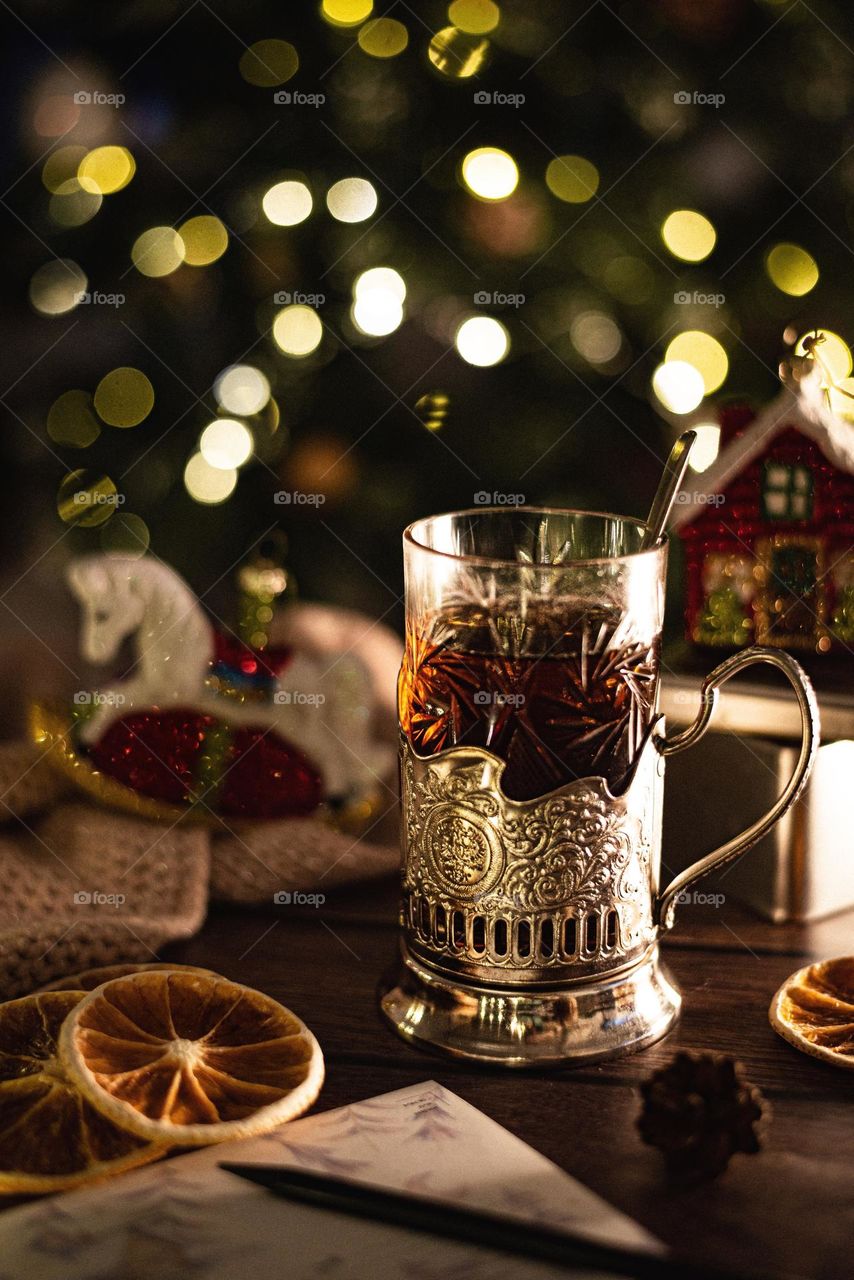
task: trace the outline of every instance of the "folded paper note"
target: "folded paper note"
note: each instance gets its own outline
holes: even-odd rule
[[[547,1264],[501,1257],[479,1248],[289,1202],[218,1168],[218,1160],[295,1165],[454,1203],[576,1233],[604,1242],[655,1251],[661,1247],[651,1235],[507,1131],[439,1084],[428,1082],[291,1123],[263,1137],[208,1148],[135,1171],[102,1184],[12,1209],[0,1215],[0,1280],[26,1275],[31,1280],[232,1280],[240,1274],[259,1280],[306,1278],[416,1280],[534,1280],[568,1273]]]

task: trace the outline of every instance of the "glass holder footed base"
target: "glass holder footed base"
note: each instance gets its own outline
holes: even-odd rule
[[[556,1067],[603,1060],[640,1050],[659,1040],[671,1029],[679,1015],[681,997],[660,961],[657,943],[636,964],[620,972],[543,989],[521,990],[517,987],[483,986],[440,972],[412,955],[402,942],[403,964],[380,996],[381,1010],[400,1035],[414,1046],[480,1062],[509,1067]]]

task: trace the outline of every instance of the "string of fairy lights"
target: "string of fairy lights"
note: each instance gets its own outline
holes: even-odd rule
[[[195,503],[224,504],[236,490],[242,472],[276,433],[280,417],[275,360],[320,368],[331,322],[315,296],[282,293],[263,317],[271,352],[256,363],[237,362],[221,370],[213,384],[213,404],[183,469],[183,485]],[[508,220],[488,224],[482,237],[501,235],[519,251],[536,252],[549,216],[543,201],[580,208],[597,199],[603,180],[595,159],[579,154],[544,155],[540,172],[529,171],[504,146],[476,145],[454,157],[457,184],[472,203],[472,228],[478,230],[478,209],[507,208]],[[465,81],[481,72],[504,19],[494,0],[453,0],[447,11],[448,25],[430,34],[418,23],[374,14],[373,0],[321,0],[320,16],[326,23],[354,37],[352,56],[390,63],[416,41],[423,43],[425,60],[440,76]],[[40,169],[50,222],[65,232],[107,215],[111,199],[138,179],[134,148],[111,139],[91,146],[63,141],[74,128],[81,109],[72,93],[50,95],[36,107],[36,131],[57,141]],[[716,457],[719,434],[708,399],[726,387],[731,365],[724,334],[695,325],[678,329],[649,373],[648,392],[668,422],[690,422],[701,435],[691,461],[695,470],[705,470]],[[352,172],[327,183],[308,173],[287,172],[253,195],[250,223],[288,231],[316,218],[358,231],[384,216],[392,199],[352,153]],[[57,398],[47,413],[46,432],[56,446],[85,451],[105,429],[126,430],[145,422],[155,407],[155,387],[143,371],[124,365],[106,372],[93,389],[71,388]],[[170,225],[149,225],[127,245],[128,271],[157,283],[179,272],[207,270],[244,245],[217,215],[205,211]],[[341,335],[345,342],[381,343],[412,317],[404,266],[382,258],[353,273]],[[59,486],[58,511],[64,522],[101,527],[106,547],[145,549],[150,535],[143,519],[121,509],[112,479],[83,468],[70,471]],[[480,305],[456,306],[440,331],[465,364],[488,369],[517,355],[515,318]],[[602,303],[578,309],[568,322],[569,341],[580,359],[602,375],[617,371],[626,340],[617,314]],[[92,296],[87,271],[70,257],[48,259],[34,271],[28,291],[33,308],[44,317],[66,316]],[[694,267],[711,259],[718,239],[713,219],[698,208],[670,208],[660,220],[658,246],[676,264]],[[247,84],[288,101],[301,60],[297,48],[285,39],[261,39],[241,53],[237,70]],[[764,247],[764,272],[773,288],[790,299],[803,298],[819,284],[820,267],[808,247],[781,240]],[[625,306],[641,306],[656,288],[653,266],[639,252],[612,255],[601,265],[601,295]],[[822,351],[839,412],[850,413],[852,354],[843,338],[826,330]],[[415,407],[427,430],[446,430],[448,397],[438,390],[417,400]]]

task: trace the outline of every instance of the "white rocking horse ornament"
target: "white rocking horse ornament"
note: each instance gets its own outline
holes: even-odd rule
[[[326,797],[332,801],[350,798],[375,784],[388,768],[389,750],[372,739],[369,709],[373,701],[368,672],[359,658],[345,652],[327,660],[296,650],[280,676],[270,701],[244,703],[215,693],[206,684],[215,654],[213,629],[192,590],[177,573],[159,560],[98,554],[74,560],[68,570],[68,584],[84,610],[80,649],[85,660],[99,665],[112,660],[127,637],[134,635],[137,663],[129,678],[99,690],[96,711],[81,727],[80,738],[86,745],[98,742],[113,722],[135,712],[187,706],[231,724],[270,727],[306,754],[322,776]]]

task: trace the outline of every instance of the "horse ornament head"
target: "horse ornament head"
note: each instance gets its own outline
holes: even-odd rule
[[[67,582],[82,608],[82,621],[80,643],[82,656],[88,661],[97,664],[107,663],[116,655],[123,640],[137,630],[142,623],[145,607],[144,600],[136,585],[137,561],[131,558],[97,555],[74,560],[68,569]]]

